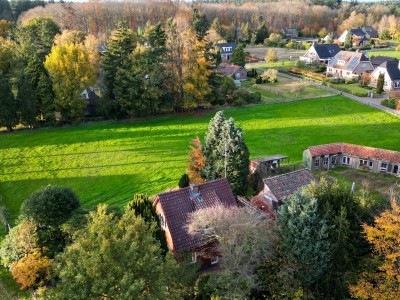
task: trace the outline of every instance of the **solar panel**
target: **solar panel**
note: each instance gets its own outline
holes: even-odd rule
[[[353,57],[351,61],[348,66],[348,69],[353,69],[356,65],[358,63],[358,59],[360,58],[356,57]]]
[[[338,54],[334,56],[330,61],[328,65],[330,66],[334,66],[335,65],[337,61],[341,56],[342,55]]]

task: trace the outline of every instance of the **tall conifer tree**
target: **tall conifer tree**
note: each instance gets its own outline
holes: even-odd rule
[[[10,132],[12,129],[12,127],[16,125],[18,121],[17,112],[17,107],[14,95],[12,92],[10,82],[8,78],[0,73],[0,126],[5,126]]]

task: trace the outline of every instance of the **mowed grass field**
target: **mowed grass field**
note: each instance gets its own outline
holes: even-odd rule
[[[122,206],[130,200],[135,193],[145,193],[153,195],[170,188],[175,188],[180,177],[185,172],[189,142],[197,136],[203,139],[210,119],[216,112],[209,112],[164,116],[127,122],[106,122],[60,128],[43,129],[0,135],[0,194],[2,198],[2,205],[6,206],[14,219],[18,214],[20,205],[33,191],[48,184],[53,184],[71,187],[78,195],[85,206],[91,206],[103,202]],[[226,109],[225,116],[234,118],[237,125],[242,127],[252,158],[276,154],[288,155],[291,162],[300,162],[303,150],[311,145],[341,141],[385,148],[400,151],[400,120],[396,117],[339,96],[314,100]]]
[[[385,50],[375,49],[377,50],[372,50],[368,51],[368,55],[371,56],[371,55],[378,56],[378,55],[382,56],[386,56],[393,57],[399,59],[400,59],[400,51],[392,50]]]

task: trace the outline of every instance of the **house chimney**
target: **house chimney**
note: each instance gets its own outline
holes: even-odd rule
[[[190,185],[190,189],[192,193],[193,194],[197,194],[199,193],[199,189],[197,184],[192,184]]]

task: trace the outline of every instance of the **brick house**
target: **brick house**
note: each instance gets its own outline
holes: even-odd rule
[[[308,185],[315,180],[310,171],[306,169],[303,169],[272,177],[266,178],[263,180],[264,184],[264,188],[262,192],[251,200],[252,205],[257,208],[270,215],[271,213],[276,214],[278,208],[285,200],[287,198],[299,190],[303,187]]]
[[[216,264],[219,260],[219,256],[215,246],[215,241],[204,241],[189,235],[186,228],[189,215],[195,211],[217,205],[222,205],[228,208],[238,205],[232,191],[226,178],[224,178],[204,183],[163,193],[157,195],[153,204],[156,212],[160,219],[161,227],[165,234],[167,244],[169,248],[176,254],[192,253],[192,262],[200,260],[204,263]],[[207,257],[199,257],[200,248],[202,253],[207,252]]]
[[[331,77],[342,78],[351,80],[358,77],[363,74],[368,72],[372,72],[374,69],[369,59],[366,55],[361,52],[341,51],[335,55],[328,63],[326,74],[327,77]]]
[[[334,143],[330,144],[312,146],[303,151],[303,166],[310,170],[318,170],[331,169],[340,166],[358,169],[368,170],[375,173],[385,173],[398,176],[400,175],[399,169],[400,167],[400,152],[389,150],[358,145],[343,143]]]
[[[247,72],[245,68],[241,66],[236,65],[232,64],[222,63],[217,67],[217,72],[223,75],[232,77],[235,80],[246,81],[247,79]]]

